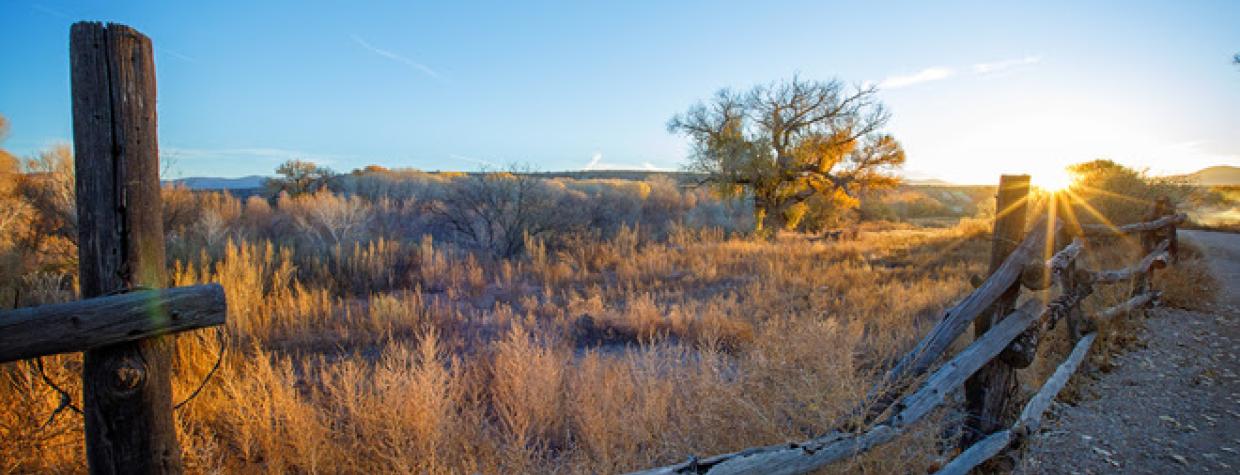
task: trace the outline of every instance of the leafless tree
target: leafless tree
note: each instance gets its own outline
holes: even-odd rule
[[[898,181],[893,172],[904,163],[904,150],[893,137],[881,131],[890,117],[872,87],[849,89],[838,81],[810,81],[795,78],[755,87],[744,94],[722,89],[710,100],[696,104],[687,111],[672,118],[668,125],[669,132],[684,134],[693,141],[690,171],[703,173],[724,192],[734,194],[746,190],[753,194],[755,209],[755,226],[759,232],[773,232],[785,226],[788,208],[813,196],[841,192],[852,196],[863,189],[893,185]]]
[[[280,197],[279,208],[288,214],[295,226],[308,238],[325,247],[357,240],[361,238],[371,219],[370,209],[367,203],[359,197],[339,195],[324,189],[314,194],[293,197],[286,194]]]
[[[73,242],[77,241],[77,218],[74,185],[75,181],[74,158],[72,148],[67,144],[58,144],[40,153],[36,157],[24,160],[23,166],[25,174],[22,181],[22,193],[25,199],[37,212],[38,218],[35,223],[36,240],[50,236],[60,236]]]
[[[18,159],[4,149],[0,147],[0,250],[4,250],[15,241],[17,236],[24,233],[19,232],[18,227],[23,228],[29,217],[29,208],[20,195],[19,185],[21,178]],[[0,114],[0,143],[6,138],[8,130],[8,120]]]
[[[553,230],[562,230],[560,225],[573,222],[565,216],[574,210],[557,208],[558,196],[547,181],[519,172],[489,172],[473,174],[458,179],[446,188],[442,197],[431,204],[430,211],[438,216],[447,229],[465,242],[503,257],[510,257],[522,252],[526,236],[539,237]]]

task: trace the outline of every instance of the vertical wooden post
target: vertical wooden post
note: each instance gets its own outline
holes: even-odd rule
[[[165,272],[156,122],[156,87],[151,42],[146,36],[124,25],[81,22],[71,26],[70,50],[81,295],[86,299],[140,287],[163,288]],[[170,376],[172,337],[159,337],[87,351],[84,360],[84,403],[87,457],[91,473],[116,474],[180,473],[182,468],[172,417]],[[147,317],[157,322],[167,320],[167,316],[154,311]]]
[[[1170,246],[1168,250],[1173,262],[1178,256],[1178,245],[1175,225],[1171,224],[1166,227],[1140,232],[1141,255],[1145,256],[1152,252],[1163,239],[1169,240]],[[1175,210],[1168,197],[1163,196],[1157,199],[1145,217],[1145,222],[1154,221],[1166,216],[1174,214]],[[1155,265],[1150,267],[1147,271],[1135,276],[1131,295],[1135,296],[1147,293],[1152,289],[1152,283],[1155,269],[1159,266]]]
[[[1016,388],[1015,368],[997,358],[990,361],[965,383],[967,418],[961,444],[966,448],[992,432],[1008,427],[1012,415],[1011,406]],[[989,272],[993,273],[1019,244],[1025,234],[1027,204],[1030,181],[1029,175],[1005,175],[1001,178],[996,200],[996,215],[993,234],[991,262]],[[1020,292],[1020,282],[1017,281],[985,312],[974,321],[974,338],[981,337],[995,323],[1013,310]]]
[[[1068,308],[1065,318],[1069,337],[1073,345],[1083,337],[1082,325],[1084,322],[1084,316],[1079,303]],[[1075,259],[1065,267],[1061,291],[1065,293],[1074,292],[1078,292],[1078,288],[1082,285],[1077,270],[1076,260]]]
[[[1072,202],[1065,196],[1057,194],[1052,196],[1056,216],[1063,225],[1060,229],[1055,238],[1057,242],[1056,250],[1068,245],[1076,236],[1084,236],[1078,220],[1073,218]],[[1079,304],[1070,307],[1062,318],[1066,321],[1067,329],[1070,340],[1074,345],[1083,335],[1081,325],[1085,320]],[[1061,293],[1069,293],[1078,292],[1079,287],[1083,284],[1077,270],[1077,259],[1072,259],[1062,271],[1062,279],[1060,283]]]

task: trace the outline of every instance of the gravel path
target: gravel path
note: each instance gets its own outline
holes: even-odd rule
[[[1150,318],[1141,337],[1146,346],[1114,357],[1115,370],[1087,383],[1082,392],[1084,401],[1077,406],[1055,405],[1042,432],[1034,437],[1016,473],[1031,474],[1076,474],[1131,473],[1166,474],[1191,473],[1240,473],[1240,261],[1240,234],[1180,231],[1181,238],[1194,241],[1205,252],[1223,289],[1212,313],[1166,309],[1152,310]]]

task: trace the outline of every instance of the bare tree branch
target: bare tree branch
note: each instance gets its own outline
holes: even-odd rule
[[[718,91],[710,101],[696,104],[669,120],[668,131],[689,136],[693,145],[688,169],[707,175],[706,181],[717,184],[721,190],[731,193],[743,186],[753,193],[758,230],[762,232],[765,220],[782,227],[782,213],[792,205],[803,202],[816,195],[828,195],[838,190],[852,196],[857,190],[892,185],[899,181],[894,172],[904,163],[904,152],[895,138],[880,132],[890,117],[871,86],[847,90],[839,80],[811,81],[795,78],[757,86],[742,95],[727,89]]]

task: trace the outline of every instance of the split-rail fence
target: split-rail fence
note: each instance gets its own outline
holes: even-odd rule
[[[1176,259],[1176,225],[1186,220],[1161,199],[1151,210],[1148,221],[1121,226],[1079,225],[1062,221],[1051,211],[1025,233],[1029,186],[1029,176],[1002,176],[998,192],[990,274],[984,281],[975,283],[976,289],[949,310],[913,349],[896,362],[848,419],[863,423],[841,423],[830,433],[800,442],[749,448],[735,452],[699,458],[634,473],[649,475],[707,474],[803,474],[849,459],[897,438],[925,416],[944,405],[955,389],[965,389],[965,412],[961,454],[943,465],[937,474],[965,474],[1037,432],[1043,415],[1087,356],[1098,335],[1099,325],[1158,302],[1159,292],[1151,288],[1152,272]],[[1015,371],[1033,363],[1040,335],[1065,320],[1074,345],[1070,354],[1017,414]],[[1092,272],[1077,265],[1086,249],[1086,239],[1139,235],[1145,256],[1127,268]],[[1128,282],[1133,289],[1128,300],[1085,317],[1081,304],[1097,286]],[[975,336],[971,344],[935,368],[955,340],[972,324]],[[1060,289],[1056,298],[1045,300],[1035,297],[1016,305],[1022,289],[1047,290],[1053,285]],[[917,390],[907,391],[914,381],[922,381]]]

